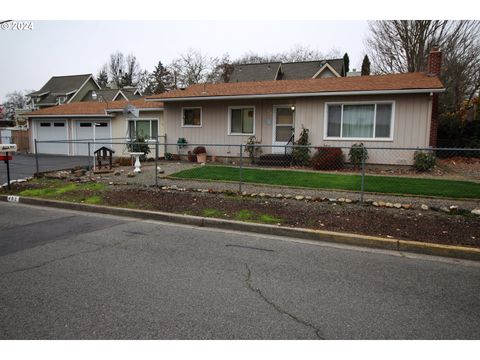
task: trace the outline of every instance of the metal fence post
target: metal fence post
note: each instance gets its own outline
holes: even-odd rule
[[[239,191],[241,194],[242,190],[243,172],[243,144],[240,144],[240,153],[239,170]]]
[[[362,147],[362,158],[361,177],[361,190],[360,201],[363,202],[364,200],[364,189],[365,171],[365,165],[366,151],[365,147]]]
[[[155,186],[158,187],[158,161],[159,151],[159,147],[158,136],[157,139],[155,149]]]
[[[35,154],[36,170],[36,174],[38,177],[39,171],[39,163],[38,154],[37,139],[34,139],[34,146]]]
[[[90,174],[92,169],[91,159],[90,142],[87,142],[88,150],[88,163],[89,165],[88,166]]]

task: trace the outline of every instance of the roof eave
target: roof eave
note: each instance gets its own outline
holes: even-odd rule
[[[361,95],[385,95],[408,94],[440,93],[444,92],[446,88],[433,88],[429,89],[410,89],[388,90],[349,91],[312,92],[302,93],[287,93],[267,94],[245,95],[231,95],[209,96],[182,97],[170,98],[146,98],[145,101],[159,101],[163,102],[184,101],[207,100],[238,99],[261,98],[281,98],[325,96],[338,96]]]
[[[102,114],[55,114],[29,115],[24,114],[29,118],[55,118],[82,117],[102,117],[111,118],[111,115],[108,115],[104,113]]]

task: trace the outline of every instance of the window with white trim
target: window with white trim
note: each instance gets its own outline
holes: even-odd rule
[[[187,108],[182,108],[182,126],[185,127],[201,127],[202,125],[202,111],[201,107],[191,107]]]
[[[392,139],[393,109],[393,102],[377,102],[379,103],[327,104],[327,121],[326,138],[347,139]]]
[[[130,139],[136,139],[140,138],[147,139],[156,139],[158,135],[158,120],[150,119],[138,119],[134,120],[128,120],[128,133]]]
[[[254,107],[229,107],[229,124],[230,134],[233,135],[239,134],[240,135],[254,135],[255,110]]]

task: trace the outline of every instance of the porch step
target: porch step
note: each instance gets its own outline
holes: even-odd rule
[[[262,155],[257,159],[256,164],[260,166],[290,166],[292,161],[292,156],[289,154],[264,154],[266,155]]]

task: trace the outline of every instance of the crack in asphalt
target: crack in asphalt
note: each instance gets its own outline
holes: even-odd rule
[[[262,299],[264,301],[271,306],[278,312],[288,316],[296,322],[312,329],[320,340],[325,340],[326,338],[321,335],[321,330],[313,324],[307,321],[301,319],[283,309],[271,300],[267,298],[265,294],[258,288],[254,287],[251,282],[251,276],[252,272],[248,265],[245,262],[245,266],[247,270],[247,275],[245,281],[248,288],[253,292],[259,295]]]
[[[123,240],[111,245],[107,245],[101,246],[91,243],[87,241],[84,242],[97,247],[96,249],[88,250],[77,252],[61,257],[57,258],[35,265],[27,267],[17,269],[1,273],[0,272],[0,277],[16,273],[21,272],[37,269],[55,262],[60,261],[74,257],[80,255],[97,252],[109,248],[114,248],[120,245],[122,245],[128,240]]]

